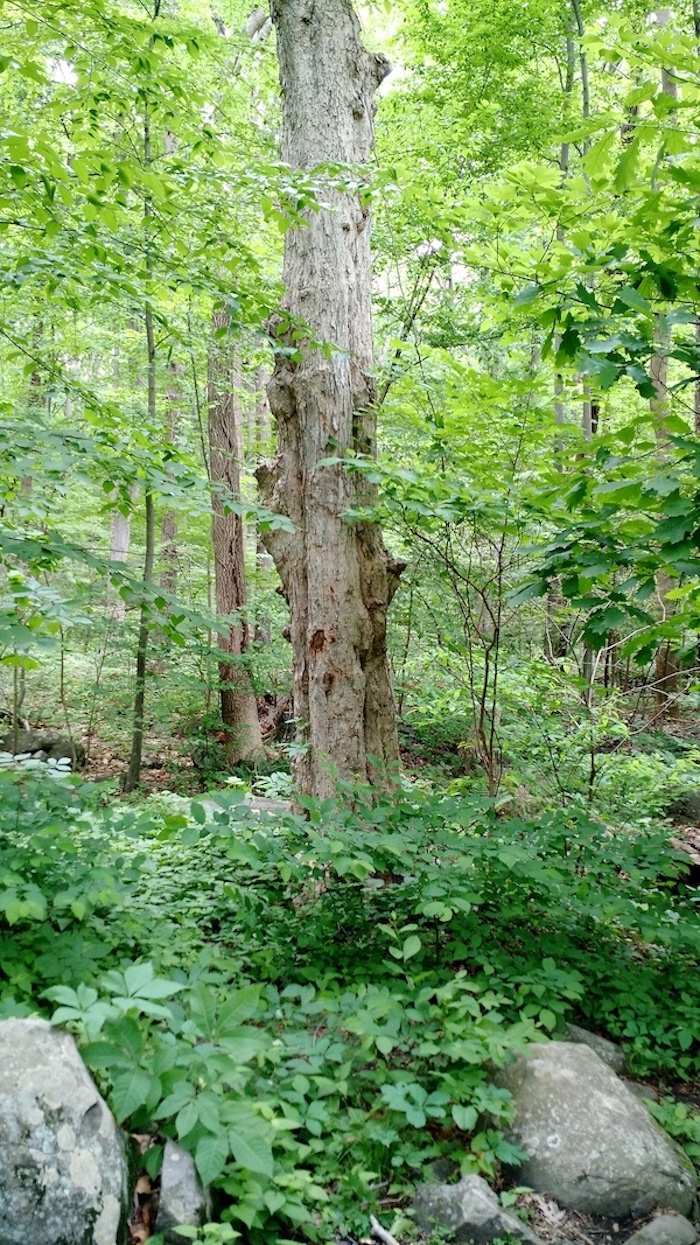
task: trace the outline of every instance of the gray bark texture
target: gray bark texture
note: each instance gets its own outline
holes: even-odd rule
[[[295,533],[270,532],[263,537],[279,571],[291,613],[294,713],[307,749],[297,762],[295,776],[299,791],[323,798],[335,792],[336,776],[383,785],[398,757],[395,706],[386,649],[386,614],[403,565],[391,560],[376,524],[348,522],[343,516],[349,508],[373,503],[376,491],[362,477],[339,466],[319,466],[320,460],[354,451],[374,453],[376,422],[371,312],[370,213],[358,194],[336,189],[322,196],[330,205],[308,215],[308,226],[286,233],[284,266],[285,308],[292,320],[308,326],[312,340],[334,345],[330,359],[308,341],[299,343],[299,361],[278,353],[268,395],[278,434],[275,461],[257,472],[263,503],[293,520]],[[283,98],[282,158],[294,169],[308,170],[325,163],[349,165],[361,179],[372,149],[374,93],[388,71],[387,61],[363,48],[358,20],[348,0],[272,0]],[[290,328],[283,316],[274,330],[280,347],[291,344]]]
[[[161,516],[161,556],[162,568],[160,576],[160,587],[175,596],[177,590],[179,554],[178,543],[178,523],[176,511],[166,507]],[[181,379],[184,364],[170,358],[167,367],[167,379],[165,425],[165,437],[173,445],[177,439],[182,418],[182,402]],[[168,471],[169,478],[174,479],[172,472]]]
[[[240,502],[240,417],[237,407],[236,381],[240,380],[232,363],[230,346],[225,337],[222,342],[214,338],[210,349],[208,387],[209,419],[209,457],[212,492],[212,540],[214,556],[216,605],[217,613],[224,617],[237,614],[238,621],[229,625],[225,636],[219,636],[219,668],[221,713],[226,733],[225,748],[230,764],[259,757],[263,752],[262,738],[255,698],[249,674],[242,660],[250,641],[246,610],[246,590],[243,522],[238,514],[226,511],[224,495]],[[226,313],[214,312],[213,329],[229,328],[230,319]]]

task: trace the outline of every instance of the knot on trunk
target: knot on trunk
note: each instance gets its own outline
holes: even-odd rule
[[[390,62],[387,57],[380,53],[374,53],[369,55],[372,63],[372,74],[375,84],[375,90],[393,70]]]
[[[255,470],[254,474],[258,485],[261,499],[266,506],[271,502],[275,481],[275,472],[272,463],[261,463]]]
[[[293,369],[288,360],[278,360],[275,366],[275,370],[267,387],[267,394],[270,408],[275,419],[289,421],[296,415],[296,403],[293,386]]]
[[[399,585],[401,575],[408,565],[407,561],[389,557],[387,564],[387,572],[389,595],[389,602],[391,601]]]

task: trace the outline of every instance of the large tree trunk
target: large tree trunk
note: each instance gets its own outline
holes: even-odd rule
[[[218,614],[225,617],[234,615],[238,621],[228,626],[226,635],[219,638],[219,670],[221,710],[226,736],[225,748],[229,762],[233,764],[259,756],[264,752],[256,702],[249,675],[242,660],[249,644],[249,629],[246,613],[245,567],[243,522],[240,516],[232,512],[226,513],[225,496],[240,502],[240,431],[236,405],[236,380],[230,359],[230,344],[214,335],[209,358],[209,463],[213,504],[212,540],[214,555],[216,606]],[[230,319],[226,313],[216,312],[213,319],[213,330],[230,327]]]
[[[308,324],[312,342],[333,343],[332,354],[293,337],[284,316],[276,329],[280,346],[296,345],[298,358],[279,352],[268,393],[279,436],[274,464],[258,470],[262,499],[273,510],[287,514],[294,524],[294,533],[270,532],[263,538],[281,576],[291,613],[294,712],[307,745],[294,774],[300,791],[324,798],[335,791],[335,775],[383,784],[398,756],[394,698],[386,650],[386,614],[402,566],[390,560],[377,525],[344,519],[347,509],[373,503],[376,491],[361,477],[337,465],[319,466],[321,460],[355,451],[371,455],[375,448],[375,428],[370,273],[370,213],[357,194],[338,190],[322,195],[333,207],[309,213],[308,227],[286,233],[284,270],[285,306],[292,318]],[[384,58],[365,51],[351,0],[272,0],[283,96],[283,159],[295,169],[308,170],[323,163],[351,165],[353,178],[360,175],[370,156],[375,91],[389,69]]]

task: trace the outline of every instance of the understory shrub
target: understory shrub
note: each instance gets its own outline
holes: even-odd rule
[[[0,970],[0,1011],[6,1015],[43,1011],[75,1032],[121,1123],[142,1132],[176,1137],[193,1152],[203,1179],[215,1187],[219,1216],[256,1240],[301,1233],[315,1240],[365,1228],[368,1207],[398,1208],[428,1162],[449,1155],[466,1171],[486,1172],[519,1157],[500,1131],[512,1113],[510,1098],[492,1084],[492,1069],[576,1017],[624,1042],[632,1069],[673,1079],[693,1076],[700,1062],[700,1005],[694,985],[700,942],[697,907],[683,880],[684,861],[660,830],[614,831],[575,807],[532,820],[502,820],[482,801],[431,795],[407,787],[374,806],[361,788],[347,801],[306,802],[306,816],[256,816],[235,789],[216,796],[217,804],[160,797],[147,806],[105,806],[100,790],[57,772],[12,766],[0,772],[0,914],[5,952]],[[155,1171],[161,1153],[155,1144],[146,1160]]]

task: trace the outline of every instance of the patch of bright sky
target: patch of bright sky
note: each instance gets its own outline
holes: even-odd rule
[[[71,86],[76,84],[77,76],[70,63],[61,58],[57,58],[49,61],[48,66],[48,74],[52,81]]]

